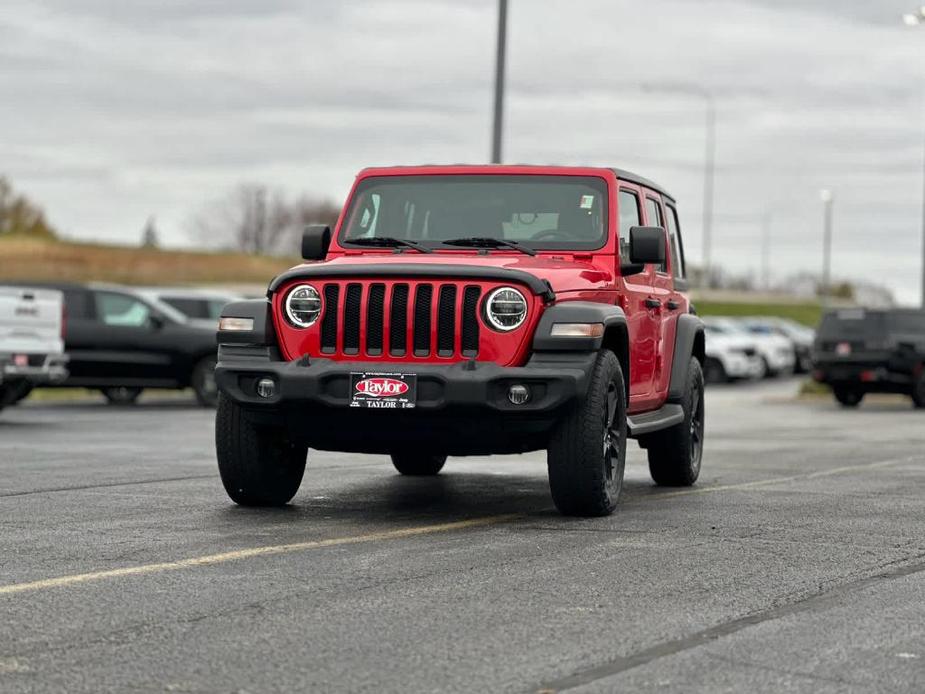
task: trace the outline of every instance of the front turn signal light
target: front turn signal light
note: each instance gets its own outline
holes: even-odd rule
[[[550,332],[552,337],[582,337],[593,338],[602,337],[604,333],[604,325],[601,323],[554,323]]]

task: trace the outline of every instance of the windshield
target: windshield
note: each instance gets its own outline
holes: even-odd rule
[[[538,250],[592,250],[601,248],[606,241],[607,187],[604,179],[595,177],[528,175],[426,175],[370,177],[361,182],[351,201],[339,239],[342,244],[350,246],[349,239],[389,238],[415,241],[427,246],[449,250],[461,246],[443,245],[445,241],[476,238],[502,240]]]

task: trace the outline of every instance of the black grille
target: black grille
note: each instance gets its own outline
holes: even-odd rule
[[[457,291],[455,285],[443,285],[440,289],[438,304],[437,343],[438,356],[453,356],[455,349],[455,339],[456,299]]]
[[[409,291],[408,285],[404,284],[394,285],[391,302],[389,337],[390,353],[395,356],[404,356],[407,351],[407,306]]]
[[[367,340],[366,348],[368,354],[376,356],[382,354],[383,344],[385,284],[373,284],[370,288],[367,309]]]
[[[343,350],[345,354],[357,354],[359,349],[361,301],[362,287],[358,284],[348,284],[346,291],[344,314],[343,341]]]
[[[431,310],[433,289],[431,285],[418,285],[415,296],[413,347],[415,356],[426,356],[430,353],[431,323]]]
[[[334,353],[336,350],[336,346],[338,319],[338,309],[339,287],[338,285],[331,284],[324,287],[324,291],[325,313],[322,319],[321,328],[321,351],[324,353]]]
[[[481,293],[479,287],[470,286],[465,288],[463,304],[461,339],[461,347],[463,356],[472,357],[478,353],[479,343],[478,303]]]

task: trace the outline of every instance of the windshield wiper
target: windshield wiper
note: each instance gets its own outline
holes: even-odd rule
[[[344,239],[345,243],[364,246],[385,247],[395,248],[402,247],[406,247],[414,249],[422,253],[433,253],[432,249],[413,241],[391,237],[358,237]]]
[[[510,248],[531,256],[535,256],[537,252],[532,249],[523,246],[517,242],[489,237],[468,237],[441,241],[445,245],[449,245],[465,247],[486,248]]]

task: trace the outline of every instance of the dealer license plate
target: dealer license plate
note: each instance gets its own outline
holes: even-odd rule
[[[415,407],[416,397],[417,376],[413,374],[382,372],[352,372],[351,377],[351,395],[350,406],[362,408],[408,409]]]

